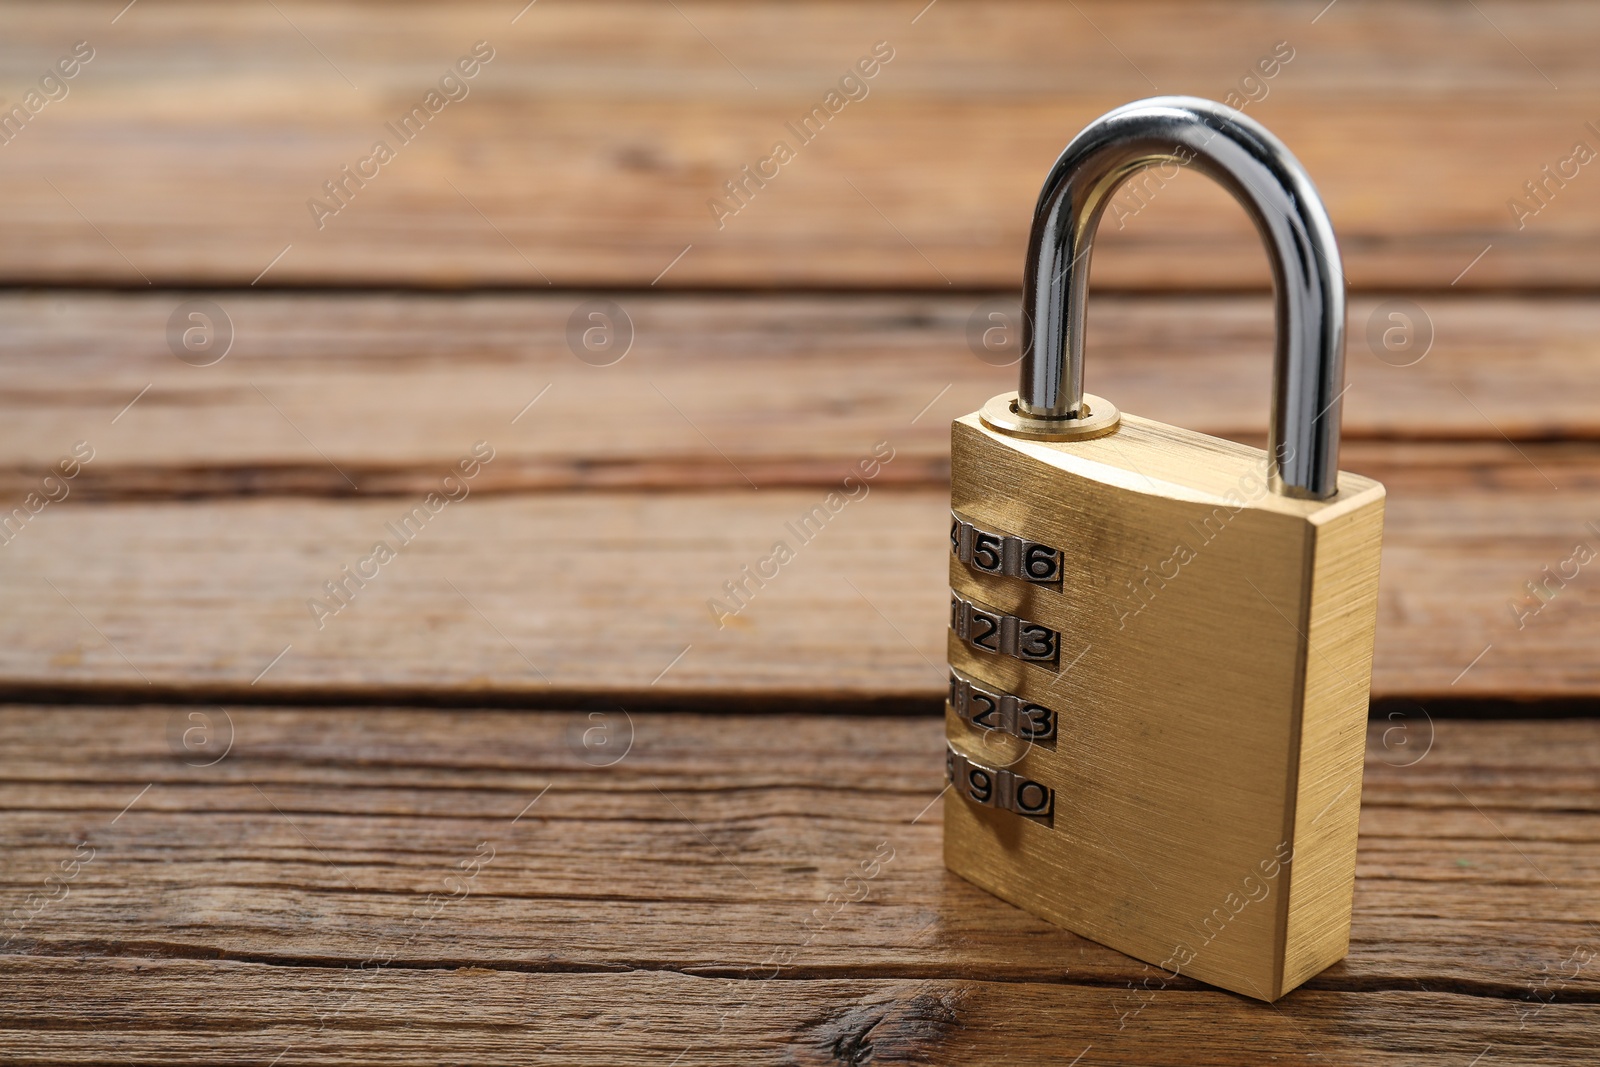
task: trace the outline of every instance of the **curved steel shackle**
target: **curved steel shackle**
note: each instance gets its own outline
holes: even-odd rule
[[[1344,282],[1339,254],[1325,208],[1305,171],[1284,145],[1258,123],[1221,104],[1197,97],[1150,98],[1120,107],[1095,120],[1071,141],[1051,169],[1035,210],[1025,277],[1019,413],[1038,419],[1080,418],[1083,404],[1083,340],[1090,253],[1101,214],[1121,183],[1140,169],[1168,162],[1195,168],[1217,180],[1246,208],[1271,253],[1275,290],[1277,332],[1269,454],[1273,456],[1271,482],[1276,493],[1323,500],[1336,492],[1345,323]]]

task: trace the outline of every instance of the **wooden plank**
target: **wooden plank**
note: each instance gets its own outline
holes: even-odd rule
[[[1175,980],[997,902],[942,869],[938,719],[663,715],[595,720],[583,713],[198,709],[0,708],[1,896],[17,907],[72,855],[81,858],[61,894],[20,931],[7,927],[0,1040],[10,1062],[51,1062],[75,1036],[88,1063],[115,1039],[119,1057],[179,1057],[174,1030],[206,1034],[205,1055],[227,1062],[330,1055],[318,1041],[386,1041],[385,1062],[407,1063],[423,1053],[395,1035],[401,1011],[414,1037],[450,1028],[468,1048],[609,1058],[608,1034],[642,1055],[679,1054],[694,1036],[711,1039],[697,1062],[755,1042],[823,1055],[886,998],[900,1005],[876,1016],[875,1057],[918,1061],[1069,1058],[1093,1042],[1101,1062],[1237,1062],[1238,1042],[1300,1054],[1334,1047],[1363,1062],[1439,1062],[1489,1044],[1548,1063],[1592,1056],[1598,978],[1574,953],[1600,951],[1597,917],[1600,721],[1374,723],[1370,729],[1352,955],[1271,1009]],[[619,754],[583,736],[600,727]]]
[[[715,692],[722,700],[871,701],[930,708],[943,691],[948,494],[940,489],[897,490],[868,483],[830,516],[826,489],[654,494],[562,493],[469,497],[430,514],[421,495],[373,500],[230,500],[199,502],[49,505],[11,537],[0,560],[0,592],[13,607],[0,618],[0,684],[13,692],[185,693],[220,700],[442,700],[561,704],[584,694],[608,701],[655,703]],[[1600,471],[1591,452],[1506,444],[1480,451],[1433,445],[1391,467],[1362,465],[1389,487],[1373,696],[1423,699],[1591,697],[1600,690],[1595,586],[1576,546],[1600,544]],[[747,577],[783,540],[794,557],[759,585]],[[383,564],[373,552],[381,540],[396,556]],[[333,581],[346,582],[343,602],[326,591]],[[369,575],[359,589],[344,567]],[[745,583],[736,600],[727,583]]]
[[[584,713],[342,712],[179,708],[127,710],[10,709],[4,718],[11,891],[26,890],[53,870],[64,841],[86,840],[93,853],[67,895],[15,935],[14,945],[49,955],[138,953],[148,935],[151,955],[352,962],[406,924],[419,895],[460,891],[458,860],[488,857],[469,894],[402,947],[407,966],[468,965],[566,970],[630,967],[736,975],[761,964],[774,947],[806,942],[784,969],[800,977],[968,975],[975,978],[1120,982],[1144,967],[990,899],[942,870],[939,848],[940,731],[934,719],[651,715],[594,720]],[[1354,947],[1350,958],[1312,983],[1316,988],[1353,989],[1421,982],[1492,995],[1514,995],[1562,938],[1591,939],[1597,795],[1591,768],[1600,750],[1594,721],[1429,723],[1417,718],[1402,745],[1392,723],[1373,723],[1369,736]],[[821,920],[810,911],[873,858],[868,897]],[[532,920],[528,907],[561,913],[585,907],[591,925]],[[227,752],[184,747],[181,731],[199,724]],[[315,912],[309,924],[272,923],[274,911]],[[1588,970],[1568,980],[1568,994],[1597,988]],[[619,752],[583,739],[599,723]]]
[[[197,368],[175,358],[168,346],[169,323],[184,295],[45,293],[0,293],[0,501],[22,497],[76,441],[88,441],[96,455],[69,487],[78,499],[168,498],[223,494],[421,495],[479,439],[493,443],[497,456],[474,484],[480,492],[604,488],[735,488],[834,485],[882,439],[897,456],[881,473],[882,484],[944,484],[948,477],[949,422],[1016,384],[1016,368],[984,363],[969,345],[969,323],[990,296],[618,296],[634,331],[632,350],[612,367],[589,366],[569,348],[569,320],[587,295],[425,295],[213,294],[233,343],[219,363]],[[1387,329],[1395,295],[1357,297],[1351,304],[1344,420],[1348,469],[1394,464],[1387,450],[1360,451],[1363,440],[1600,440],[1600,411],[1580,388],[1600,359],[1600,300],[1426,295],[1415,299],[1416,349],[1398,355],[1368,344],[1368,324]],[[1131,412],[1242,441],[1263,438],[1270,390],[1271,308],[1266,296],[1104,296],[1092,302],[1090,387]]]
[[[392,968],[359,979],[355,997],[341,988],[352,972],[323,968],[284,968],[245,963],[95,959],[31,961],[13,967],[22,988],[0,1010],[0,1044],[10,1063],[229,1064],[436,1064],[442,1047],[462,1063],[535,1064],[747,1064],[753,1060],[810,1065],[1001,1063],[1058,1067],[1087,1052],[1081,1064],[1226,1067],[1263,1058],[1430,1067],[1458,1067],[1491,1048],[1489,1063],[1591,1065],[1600,1007],[1588,1003],[1547,1005],[1524,1032],[1513,1004],[1448,993],[1404,992],[1373,994],[1301,991],[1278,1005],[1256,1004],[1221,993],[1166,989],[1122,1030],[1117,1025],[1134,1004],[1127,990],[963,979],[710,982],[678,974],[560,975],[471,970],[413,972]]]
[[[913,19],[899,3],[664,6],[642,0],[536,7],[515,20],[487,1],[436,9],[349,1],[334,4],[146,5],[111,22],[95,4],[13,9],[0,69],[15,101],[81,39],[95,56],[6,146],[0,185],[0,281],[114,284],[266,284],[743,286],[1008,287],[1017,284],[1030,211],[1049,163],[1082,124],[1116,104],[1161,91],[1223,98],[1249,87],[1260,100],[1247,107],[1292,146],[1325,194],[1355,286],[1593,286],[1599,278],[1600,194],[1571,157],[1576,140],[1599,146],[1600,91],[1590,53],[1600,22],[1589,4],[1529,3],[1492,14],[1423,2],[1345,6],[1314,19],[1298,3],[968,4],[950,0]],[[1261,286],[1268,276],[1255,234],[1222,194],[1183,174],[1108,234],[1095,276],[1120,287]],[[408,144],[387,131],[480,39],[495,56]],[[881,40],[895,56],[808,144],[788,132]],[[730,218],[708,205],[781,139],[797,153]],[[319,219],[308,205],[345,166],[356,167],[382,138],[395,155],[359,186],[348,179],[338,215]],[[1549,181],[1538,214],[1519,216],[1507,206],[1532,180]],[[1257,85],[1246,81],[1281,45],[1294,57]],[[1540,168],[1566,162],[1570,178],[1545,179]]]
[[[9,719],[10,761],[0,800],[11,810],[14,891],[28,892],[60,863],[64,840],[85,837],[91,872],[37,920],[6,933],[16,947],[48,955],[114,954],[348,963],[419,923],[406,917],[427,892],[463,894],[457,864],[491,854],[471,908],[451,908],[395,949],[406,965],[585,970],[632,968],[743,976],[781,947],[791,977],[969,977],[1124,985],[1150,969],[988,898],[941,868],[939,832],[940,739],[925,719],[651,716],[592,718],[585,713],[299,712],[178,708],[113,713],[27,711]],[[1327,989],[1442,987],[1515,997],[1566,940],[1586,942],[1594,881],[1594,723],[1432,723],[1420,718],[1371,728],[1353,954],[1312,984]],[[847,877],[876,869],[861,907],[812,913]],[[212,751],[182,741],[196,727],[234,746],[211,767]],[[1569,996],[1596,989],[1587,970],[1563,985]],[[273,920],[287,912],[315,919],[299,926]]]

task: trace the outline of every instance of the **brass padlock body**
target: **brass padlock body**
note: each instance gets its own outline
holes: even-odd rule
[[[1333,501],[1296,500],[1267,490],[1267,452],[1125,414],[1116,432],[1087,441],[1025,441],[988,429],[975,413],[956,421],[952,431],[952,507],[955,519],[1061,550],[1059,585],[989,574],[951,554],[950,583],[955,595],[1059,633],[1059,656],[1053,666],[985,650],[950,631],[949,663],[965,677],[1055,712],[1054,738],[1042,742],[975,725],[946,708],[949,746],[981,767],[1004,769],[1053,791],[1049,821],[975,803],[967,780],[954,780],[945,804],[945,859],[951,870],[1015,905],[1158,967],[1262,999],[1274,1000],[1347,953],[1385,489],[1370,479],[1341,472]]]

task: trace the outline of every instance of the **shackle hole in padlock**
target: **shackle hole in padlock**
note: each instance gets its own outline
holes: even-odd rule
[[[1026,439],[1060,441],[1092,439],[1114,433],[1120,424],[1120,411],[1110,401],[1092,394],[1084,394],[1079,417],[1042,417],[1030,415],[1020,410],[1017,391],[992,397],[980,410],[980,420],[991,429]]]

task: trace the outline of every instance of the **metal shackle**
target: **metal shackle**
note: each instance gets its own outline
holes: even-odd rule
[[[1276,352],[1268,449],[1272,490],[1287,496],[1324,500],[1336,494],[1345,324],[1344,279],[1337,246],[1323,203],[1305,171],[1285,146],[1261,125],[1229,107],[1199,97],[1156,97],[1119,107],[1091,123],[1068,144],[1050,171],[1034,213],[1024,285],[1021,378],[1015,414],[1033,424],[1083,418],[1083,344],[1089,263],[1098,222],[1113,193],[1128,178],[1148,166],[1170,162],[1206,173],[1230,192],[1249,213],[1271,255],[1276,304]]]

